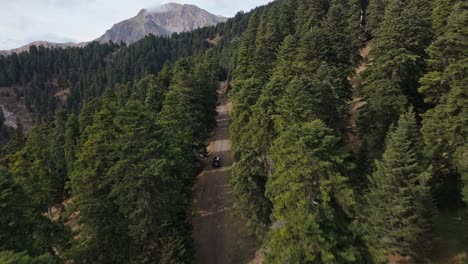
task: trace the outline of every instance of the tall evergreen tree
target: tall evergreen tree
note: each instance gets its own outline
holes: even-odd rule
[[[50,129],[45,123],[29,131],[26,143],[24,147],[14,155],[9,167],[15,178],[32,198],[36,204],[40,205],[44,209],[51,209],[51,207],[62,202],[63,198],[64,180],[63,175],[54,173],[54,161],[51,157],[50,138]]]
[[[363,263],[362,249],[351,224],[354,199],[352,190],[347,186],[345,177],[341,174],[343,158],[337,148],[337,139],[320,119],[306,123],[292,125],[276,140],[273,147],[274,173],[268,180],[267,187],[267,195],[273,203],[273,219],[276,221],[270,233],[268,242],[267,261],[273,263]]]
[[[424,106],[421,96],[418,92],[419,80],[425,69],[426,48],[429,44],[431,39],[430,8],[430,2],[419,0],[404,1],[400,0],[389,1],[379,32],[374,40],[370,56],[372,62],[369,67],[364,73],[365,83],[363,90],[367,104],[362,110],[358,123],[361,133],[368,142],[371,149],[378,155],[380,151],[387,131],[390,125],[396,122],[398,118],[398,114],[403,112],[408,105],[413,105],[418,109]],[[379,123],[374,120],[381,120]]]
[[[60,189],[56,191],[61,192],[58,199],[64,199],[66,196],[65,185],[68,180],[67,160],[64,148],[66,141],[65,137],[66,129],[67,116],[65,111],[61,110],[55,115],[54,125],[51,129],[52,133],[52,137],[50,140],[50,158],[52,161],[52,176],[56,181],[57,179]]]
[[[86,129],[87,136],[81,138],[81,144],[71,177],[71,185],[75,203],[80,211],[80,221],[83,225],[81,232],[81,247],[75,248],[74,257],[89,262],[99,261],[107,263],[122,263],[128,260],[130,253],[130,239],[123,215],[114,201],[109,199],[109,194],[115,179],[110,172],[110,168],[118,158],[119,153],[115,143],[121,129],[112,121],[118,109],[115,104],[106,98],[100,111],[96,113],[92,123]]]
[[[32,233],[31,230],[34,224],[34,217],[32,213],[33,205],[29,198],[22,188],[14,180],[11,174],[5,168],[0,168],[0,221],[0,251],[10,249],[8,250],[20,251],[31,250],[33,243]]]
[[[237,59],[235,71],[235,77],[238,79],[244,79],[252,77],[253,67],[252,63],[252,59],[255,54],[255,42],[257,35],[259,24],[259,15],[256,11],[250,17],[247,29],[242,38],[239,45],[237,52]]]
[[[253,66],[254,72],[253,76],[264,84],[268,81],[275,63],[277,51],[282,40],[278,21],[277,17],[279,12],[276,6],[273,6],[266,11],[265,11],[261,17],[255,45],[255,54],[253,58]]]
[[[77,115],[73,112],[68,118],[65,125],[64,145],[63,147],[64,155],[66,162],[67,170],[69,177],[73,170],[74,165],[75,160],[76,162],[76,157],[79,140],[80,135],[79,134],[79,124]]]
[[[415,261],[424,261],[426,254],[430,251],[431,222],[435,211],[429,185],[430,176],[422,162],[422,149],[415,114],[411,111],[401,116],[396,127],[389,132],[386,141],[386,148],[381,161],[376,161],[376,170],[370,178],[369,193],[367,197],[369,208],[368,223],[370,242],[370,246],[382,255],[398,253],[403,256],[410,256]]]
[[[367,29],[370,33],[373,36],[377,36],[383,19],[384,18],[385,10],[389,1],[390,0],[369,0],[369,4],[367,10]]]
[[[423,115],[423,125],[422,130],[428,153],[432,157],[434,172],[432,183],[439,205],[444,206],[458,204],[460,200],[459,181],[460,174],[463,178],[465,189],[465,199],[467,199],[466,188],[468,184],[468,171],[466,160],[468,145],[466,141],[468,134],[468,104],[466,86],[468,82],[466,55],[468,51],[468,44],[466,40],[468,33],[468,5],[464,2],[457,3],[447,21],[446,30],[434,41],[428,49],[429,56],[428,63],[429,71],[421,79],[421,86],[420,91],[425,97],[425,101],[433,107]]]
[[[435,0],[433,1],[432,12],[432,27],[436,35],[442,35],[446,30],[447,23],[448,17],[449,17],[455,3],[459,1],[456,0]]]

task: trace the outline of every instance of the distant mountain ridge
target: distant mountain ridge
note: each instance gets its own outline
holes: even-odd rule
[[[166,36],[175,33],[190,31],[203,27],[215,25],[221,22],[225,22],[228,18],[212,14],[205,10],[193,5],[186,4],[168,3],[157,8],[149,9],[142,9],[136,16],[113,25],[111,29],[107,30],[102,36],[94,40],[102,43],[106,43],[110,41],[117,43],[124,42],[128,44],[134,43],[149,34],[153,34],[157,36]],[[78,43],[56,43],[44,41],[36,41],[19,48],[10,50],[0,50],[0,54],[5,56],[11,54],[29,50],[29,47],[33,45],[54,48],[58,47],[63,48],[67,47],[84,46],[88,42]]]
[[[171,35],[173,33],[178,33],[193,30],[202,27],[214,25],[227,20],[227,18],[214,15],[194,5],[185,5],[173,3],[169,3],[156,9],[143,9],[134,17],[116,24],[97,40],[103,44],[111,40],[118,43],[122,41],[129,44],[137,41],[149,34],[153,34],[157,36]]]
[[[35,41],[33,42],[15,49],[7,50],[0,50],[0,55],[6,56],[11,54],[14,53],[19,53],[25,51],[29,51],[29,47],[34,45],[37,46],[43,46],[47,48],[61,48],[77,46],[82,46],[86,45],[86,42],[82,43],[74,43],[70,42],[64,43],[57,43],[45,41]]]

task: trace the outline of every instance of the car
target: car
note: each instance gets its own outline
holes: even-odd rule
[[[212,166],[216,168],[222,167],[221,166],[221,158],[217,156],[213,158],[213,161]]]

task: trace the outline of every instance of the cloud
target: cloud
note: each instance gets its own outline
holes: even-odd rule
[[[25,7],[33,8],[37,7],[41,7],[66,8],[74,8],[96,2],[96,0],[13,0],[15,1],[7,0],[0,0],[0,4],[4,7],[20,6]]]

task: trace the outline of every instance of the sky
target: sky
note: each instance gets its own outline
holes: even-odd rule
[[[34,41],[65,42],[80,42],[89,41],[99,37],[116,23],[134,16],[143,8],[153,8],[171,2],[196,5],[214,14],[232,17],[239,11],[249,11],[254,8],[272,1],[273,0],[0,0],[0,50],[17,48]]]

